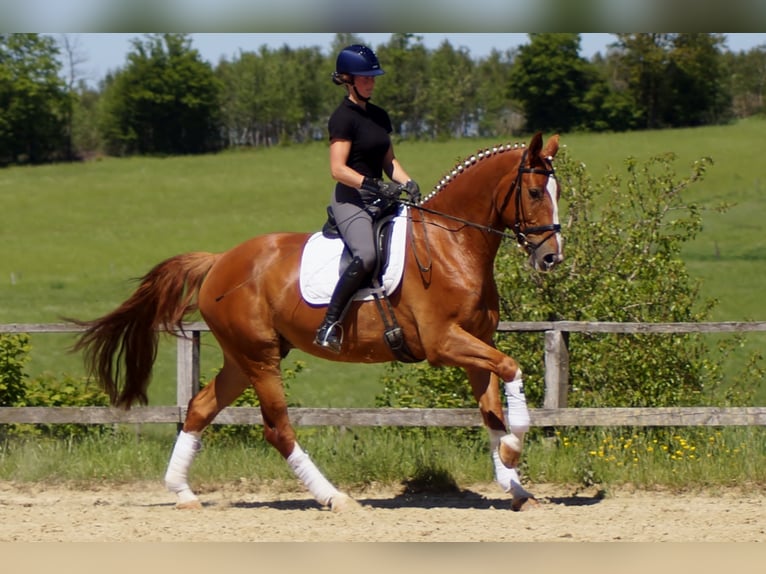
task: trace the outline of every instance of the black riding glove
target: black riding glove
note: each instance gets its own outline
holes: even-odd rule
[[[420,203],[421,197],[419,186],[415,181],[410,180],[404,185],[404,189],[412,203]]]
[[[388,182],[375,178],[365,177],[360,190],[378,197],[382,197],[386,199],[395,199],[399,197],[403,187],[393,182]]]

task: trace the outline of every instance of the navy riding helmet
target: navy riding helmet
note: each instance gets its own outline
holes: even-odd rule
[[[353,44],[343,49],[339,54],[336,61],[336,69],[333,75],[333,80],[337,83],[341,83],[339,76],[342,74],[347,74],[353,76],[378,76],[385,73],[381,67],[378,59],[374,52],[366,46],[358,44]]]

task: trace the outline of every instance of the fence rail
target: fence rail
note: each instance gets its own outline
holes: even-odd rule
[[[566,408],[569,383],[569,360],[565,333],[709,333],[766,332],[766,322],[648,323],[585,322],[556,321],[552,322],[500,322],[498,332],[541,332],[545,338],[545,394],[543,408],[530,409],[531,425],[536,426],[766,426],[766,407]],[[200,334],[209,330],[205,323],[195,322],[184,325],[184,335],[177,339],[177,398],[175,406],[157,406],[137,407],[127,411],[108,407],[0,407],[0,423],[91,424],[126,423],[184,423],[188,402],[199,389],[200,347]],[[309,408],[289,408],[291,419],[296,426],[407,426],[469,427],[482,426],[478,409]],[[262,424],[260,409],[252,407],[228,407],[218,415],[213,424]],[[82,331],[79,326],[68,324],[0,324],[0,333],[70,333]]]

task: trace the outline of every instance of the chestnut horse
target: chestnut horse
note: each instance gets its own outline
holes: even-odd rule
[[[201,445],[201,433],[221,411],[251,385],[259,398],[266,440],[279,451],[318,502],[336,511],[359,505],[329,482],[300,447],[290,423],[279,364],[292,347],[326,359],[353,362],[386,362],[396,359],[383,337],[382,321],[375,303],[354,301],[344,319],[345,335],[340,356],[312,344],[315,332],[322,319],[324,307],[305,303],[299,290],[299,264],[308,233],[272,233],[253,238],[223,253],[192,252],[171,257],[148,271],[133,294],[113,312],[92,321],[75,321],[86,327],[73,348],[83,351],[89,371],[101,382],[113,405],[127,408],[136,403],[145,404],[160,330],[180,330],[185,316],[198,309],[223,350],[223,365],[219,373],[191,399],[182,430],[178,434],[165,477],[166,487],[176,494],[178,508],[199,508],[200,502],[187,483],[189,467]],[[409,206],[409,239],[401,284],[389,298],[413,360],[465,368],[488,434],[496,481],[511,497],[514,511],[537,503],[521,485],[517,469],[529,416],[522,385],[521,369],[513,359],[496,349],[492,342],[499,320],[499,300],[493,273],[495,257],[508,228],[527,253],[533,269],[549,270],[563,259],[557,204],[560,192],[551,164],[560,144],[558,136],[551,137],[544,149],[540,132],[526,145],[505,145],[482,150],[454,167],[424,200]],[[499,387],[500,380],[505,385],[508,418],[506,423]]]

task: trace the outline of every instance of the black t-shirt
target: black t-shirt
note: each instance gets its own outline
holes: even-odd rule
[[[368,177],[383,178],[383,159],[391,144],[390,134],[392,130],[392,126],[389,116],[385,110],[371,103],[366,103],[366,109],[361,108],[346,97],[329,119],[328,126],[330,140],[336,139],[349,140],[351,144],[347,165],[361,174]]]

